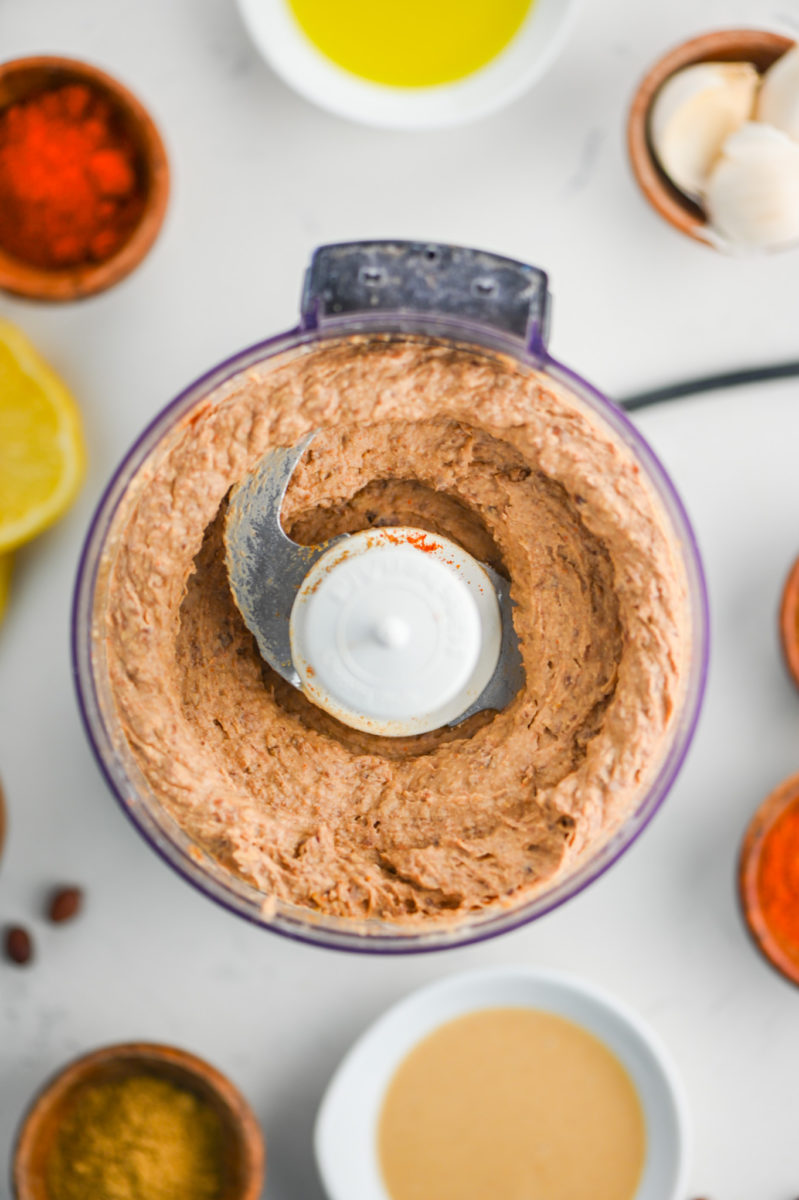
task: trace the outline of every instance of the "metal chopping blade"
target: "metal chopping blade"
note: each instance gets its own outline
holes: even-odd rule
[[[295,598],[312,565],[332,546],[349,538],[347,533],[312,546],[298,545],[285,534],[281,524],[281,509],[292,473],[316,433],[311,433],[292,448],[278,448],[266,454],[253,474],[233,490],[229,503],[224,534],[228,575],[234,599],[266,662],[294,687],[300,689],[300,678],[292,660],[290,637],[290,618]],[[479,710],[503,710],[524,684],[524,669],[512,618],[510,583],[485,563],[480,564],[494,586],[501,614],[502,630],[500,653],[495,672],[477,699],[449,725],[457,725]]]

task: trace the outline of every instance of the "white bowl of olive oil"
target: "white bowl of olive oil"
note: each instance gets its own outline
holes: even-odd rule
[[[687,1184],[687,1119],[681,1086],[659,1041],[637,1016],[609,996],[567,975],[521,967],[497,967],[463,973],[414,992],[379,1018],[353,1046],[334,1075],[321,1104],[315,1130],[315,1152],[322,1180],[331,1200],[506,1200],[510,1197],[591,1197],[606,1200],[682,1200]]]
[[[579,0],[238,0],[242,16],[259,51],[284,81],[309,100],[338,115],[373,126],[408,130],[451,126],[485,116],[517,98],[541,76],[564,45]]]

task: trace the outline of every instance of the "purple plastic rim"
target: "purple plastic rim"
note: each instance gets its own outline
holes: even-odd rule
[[[114,472],[95,510],[80,554],[71,615],[72,667],[80,714],[101,773],[126,816],[153,850],[188,883],[229,911],[282,936],[316,946],[359,953],[423,953],[473,944],[518,928],[550,912],[584,890],[615,863],[652,820],[675,781],[694,736],[705,690],[709,653],[709,618],[707,589],[697,541],[681,499],[655,453],[622,410],[591,385],[536,346],[528,350],[517,340],[472,322],[433,315],[381,314],[326,319],[322,327],[302,326],[250,346],[199,377],[158,413],[142,432]],[[326,920],[308,917],[299,910],[264,913],[262,893],[208,861],[198,862],[197,848],[162,808],[157,815],[145,804],[124,772],[101,711],[92,652],[94,596],[100,559],[112,520],[127,485],[163,435],[192,408],[238,373],[276,355],[335,338],[369,334],[422,336],[495,350],[562,381],[589,406],[634,454],[671,520],[688,583],[692,646],[682,709],[677,713],[671,743],[649,788],[621,825],[579,868],[525,903],[462,922],[453,929],[410,932],[379,922],[379,932],[364,932],[364,922],[352,930],[342,918]]]

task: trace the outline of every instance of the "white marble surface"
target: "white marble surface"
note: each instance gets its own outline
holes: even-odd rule
[[[291,95],[255,56],[231,0],[4,0],[0,7],[0,55],[56,50],[94,60],[127,81],[151,107],[163,127],[174,167],[174,198],[162,238],[143,268],[107,296],[52,310],[0,298],[0,314],[24,326],[76,392],[84,411],[91,461],[86,488],[67,519],[19,555],[11,610],[0,631],[0,769],[9,799],[11,830],[0,868],[0,920],[31,924],[39,960],[26,972],[0,964],[0,1177],[20,1111],[39,1082],[69,1056],[103,1042],[141,1037],[179,1042],[227,1070],[251,1098],[267,1132],[269,1200],[320,1200],[309,1142],[313,1115],[325,1081],[350,1040],[386,1005],[423,981],[485,962],[524,962],[566,968],[611,990],[644,1014],[668,1045],[686,1082],[696,1131],[692,1191],[715,1200],[791,1200],[799,1191],[796,1082],[799,1069],[799,994],[766,967],[747,941],[737,912],[733,879],[738,842],[749,815],[769,788],[799,766],[799,698],[783,675],[775,634],[775,611],[784,572],[799,549],[799,386],[789,383],[712,396],[647,413],[639,422],[672,471],[698,529],[712,593],[713,648],[710,684],[700,731],[680,780],[653,825],[612,871],[566,907],[526,929],[476,948],[396,961],[338,955],[288,943],[230,917],[177,879],[133,833],[106,790],[82,735],[69,673],[66,622],[77,555],[90,513],[112,468],[141,426],[184,384],[230,351],[294,323],[302,269],[315,243],[371,236],[421,237],[485,246],[547,267],[556,297],[553,351],[614,395],[698,372],[797,355],[799,251],[750,261],[727,260],[678,236],[648,209],[631,181],[622,144],[625,107],[638,75],[666,47],[700,31],[746,23],[799,33],[798,0],[673,0],[660,4],[588,0],[568,47],[545,81],[509,110],[469,128],[438,134],[385,134],[342,123]],[[43,890],[58,880],[78,880],[89,890],[86,915],[71,927],[49,928],[40,918]]]

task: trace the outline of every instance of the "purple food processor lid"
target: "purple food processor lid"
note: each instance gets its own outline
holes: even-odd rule
[[[295,941],[360,953],[419,953],[472,944],[517,928],[541,916],[582,891],[613,864],[651,821],[677,776],[695,733],[707,678],[709,613],[706,585],[697,542],[684,506],[664,467],[629,418],[595,388],[550,356],[546,349],[550,305],[546,275],[539,269],[480,251],[431,243],[374,242],[321,248],[314,254],[304,285],[301,324],[287,333],[261,341],[219,364],[188,386],[149,423],[113,474],[93,514],[79,560],[71,617],[72,666],[80,713],[100,769],[126,815],[152,848],[190,884],[230,911]],[[318,920],[314,914],[264,913],[263,895],[234,877],[224,883],[190,853],[191,841],[176,828],[168,833],[147,809],[130,798],[134,788],[118,762],[104,718],[93,667],[92,642],[93,601],[101,555],[114,514],[130,480],[166,432],[193,407],[239,373],[282,353],[356,335],[421,336],[483,347],[553,376],[586,403],[635,455],[658,496],[673,527],[688,582],[693,645],[685,696],[668,751],[650,786],[619,828],[574,873],[519,906],[496,910],[455,927],[408,933],[383,924],[377,933],[364,932],[364,923]],[[421,281],[432,274],[438,281],[435,296],[426,295]]]

